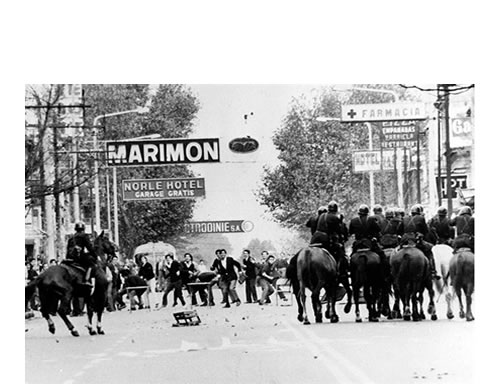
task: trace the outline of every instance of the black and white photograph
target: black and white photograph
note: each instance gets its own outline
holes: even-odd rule
[[[475,84],[192,85],[188,84],[27,84],[25,90],[25,147],[26,383],[157,383],[238,382],[341,383],[472,382],[475,362],[466,358],[474,341],[475,97]]]
[[[390,0],[349,2],[229,2],[103,2],[69,3],[53,0],[9,5],[2,29],[5,38],[4,61],[2,176],[4,267],[1,281],[6,302],[2,311],[4,382],[32,384],[467,384],[496,382],[498,330],[496,231],[498,211],[497,129],[498,58],[493,44],[499,24],[492,9],[459,1],[404,3]],[[19,176],[24,152],[24,182]],[[24,264],[19,259],[24,234]],[[18,126],[24,121],[24,140]]]

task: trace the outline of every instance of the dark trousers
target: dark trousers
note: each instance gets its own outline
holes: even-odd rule
[[[220,280],[220,285],[222,292],[223,297],[223,301],[226,305],[230,305],[230,303],[229,299],[231,299],[231,302],[238,302],[240,301],[235,288],[236,288],[236,284],[237,280],[232,280],[228,281],[224,280]]]
[[[247,277],[245,281],[245,285],[246,301],[249,303],[258,301],[258,299],[256,289],[256,277],[250,278]]]
[[[207,301],[207,293],[204,287],[189,287],[188,285],[188,289],[191,295],[191,301],[192,305],[197,305],[197,302],[196,293],[198,293],[200,297],[200,299],[202,303],[206,303]]]
[[[182,284],[181,280],[180,280],[173,282],[167,280],[166,285],[165,291],[162,298],[162,306],[166,307],[167,305],[167,298],[168,294],[172,291],[174,291],[174,305],[176,305],[179,299],[183,306],[184,305],[186,304],[182,294]]]

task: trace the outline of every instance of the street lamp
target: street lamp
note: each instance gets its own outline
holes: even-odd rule
[[[117,186],[117,170],[116,172],[117,167],[113,165],[113,202],[114,216],[113,214],[114,222],[114,233],[113,240],[118,247],[119,245],[119,235],[118,214],[118,202],[117,195],[118,197]],[[161,138],[161,135],[157,133],[153,134],[127,139],[121,141],[128,141],[141,140],[145,139],[147,140]]]
[[[97,125],[98,121],[104,118],[133,113],[138,113],[140,114],[149,112],[149,107],[140,107],[135,109],[131,110],[122,111],[100,115],[95,118],[93,124],[93,144],[95,153],[94,162],[94,173],[95,177],[94,181],[95,197],[95,219],[96,231],[98,234],[101,230],[100,217],[100,208],[99,185],[99,168],[97,158],[98,147],[97,134]]]

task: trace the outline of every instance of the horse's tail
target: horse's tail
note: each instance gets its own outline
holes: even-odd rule
[[[367,281],[367,256],[364,254],[360,254],[358,257],[358,261],[356,271],[357,269],[357,277],[358,283],[364,285]]]
[[[305,284],[311,286],[312,286],[311,266],[311,262],[312,256],[311,250],[308,246],[304,251],[304,267],[302,271],[302,280],[307,283]]]
[[[404,279],[405,281],[409,281],[410,275],[410,255],[407,253],[405,253],[402,258],[400,267],[399,271],[399,275],[400,279]]]

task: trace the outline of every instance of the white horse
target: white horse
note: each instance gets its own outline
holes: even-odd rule
[[[445,244],[438,244],[432,247],[432,252],[434,257],[438,279],[433,279],[434,287],[439,295],[436,301],[437,303],[442,294],[444,294],[447,304],[447,318],[451,319],[454,317],[452,309],[452,301],[455,295],[453,288],[450,284],[451,281],[449,276],[450,262],[453,256],[453,249],[449,246]]]

